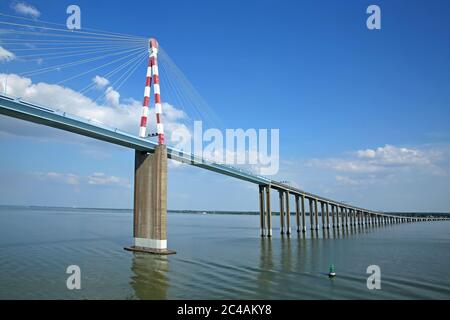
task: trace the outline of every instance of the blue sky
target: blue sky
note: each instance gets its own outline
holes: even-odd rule
[[[82,26],[148,37],[155,36],[227,128],[280,128],[280,172],[277,176],[309,191],[374,209],[389,210],[450,211],[450,128],[450,43],[449,1],[443,1],[126,1],[76,1],[82,11]],[[35,134],[34,127],[12,119],[2,119],[0,127],[0,204],[22,204],[132,208],[133,151],[46,128]],[[169,174],[169,209],[257,210],[257,186],[188,167],[171,167]],[[73,1],[25,1],[40,12],[39,19],[65,24],[67,6]],[[121,97],[142,100],[144,64],[141,73],[120,90]],[[382,12],[382,30],[369,31],[366,27],[366,8],[371,4],[379,5]],[[14,1],[1,1],[0,12],[14,14]],[[0,73],[14,73],[17,65],[0,62]],[[27,134],[18,134],[14,129],[23,126],[31,131]],[[55,79],[45,78],[50,84]]]

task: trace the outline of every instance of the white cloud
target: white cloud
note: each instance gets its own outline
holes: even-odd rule
[[[361,159],[369,159],[371,163],[382,166],[394,166],[429,165],[433,163],[441,157],[440,152],[433,150],[423,150],[386,145],[383,147],[379,147],[374,150],[370,149],[362,150],[356,152],[357,157]]]
[[[105,87],[110,83],[109,80],[103,77],[96,75],[92,80],[95,84],[98,89],[101,89]]]
[[[118,107],[120,103],[120,94],[111,87],[108,87],[105,92],[105,97],[108,104],[114,107]]]
[[[0,62],[8,62],[14,60],[16,58],[15,54],[9,51],[1,46],[0,47]]]
[[[88,177],[88,184],[92,185],[113,186],[118,186],[130,188],[131,186],[130,182],[126,179],[114,176],[108,176],[103,173],[95,173],[89,176]]]
[[[368,174],[381,173],[396,170],[407,170],[417,168],[423,168],[428,169],[432,172],[437,172],[438,167],[437,164],[442,158],[442,151],[430,148],[412,148],[398,147],[391,145],[385,145],[384,147],[380,147],[373,149],[360,150],[352,153],[352,157],[342,158],[314,159],[308,161],[309,166],[324,168],[343,173],[360,174]]]
[[[375,150],[367,149],[365,150],[361,150],[357,151],[357,154],[359,158],[375,158],[376,154]]]
[[[32,174],[40,180],[44,181],[48,181],[66,184],[71,185],[78,185],[80,179],[77,175],[69,173],[46,172],[45,173],[41,172],[40,172],[36,172]]]
[[[16,2],[11,5],[11,6],[14,11],[19,14],[26,15],[24,16],[29,16],[33,18],[37,18],[41,15],[40,11],[36,8],[24,2]]]
[[[82,176],[71,173],[47,172],[33,172],[31,175],[41,181],[49,183],[54,183],[77,186],[78,185],[105,186],[121,187],[130,188],[131,185],[128,179],[115,176],[109,176],[102,173],[94,173],[90,175],[86,176]]]

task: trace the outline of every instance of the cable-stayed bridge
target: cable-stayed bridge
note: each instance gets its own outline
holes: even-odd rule
[[[76,92],[83,94],[103,88],[102,94],[94,100],[85,99],[90,102],[105,101],[114,107],[119,101],[117,90],[122,87],[147,59],[147,68],[144,95],[140,120],[139,136],[130,134],[112,127],[44,105],[40,105],[19,97],[22,93],[8,83],[8,74],[3,85],[4,93],[0,95],[0,114],[38,124],[60,129],[135,150],[134,217],[134,245],[129,250],[166,254],[174,252],[167,249],[167,159],[171,159],[258,185],[261,236],[270,238],[273,234],[272,219],[271,189],[279,193],[279,204],[280,234],[291,235],[293,227],[300,233],[307,232],[307,225],[313,233],[321,229],[340,229],[358,226],[363,227],[441,219],[395,215],[359,207],[327,198],[298,189],[284,183],[231,166],[216,162],[166,145],[164,123],[164,106],[162,102],[160,84],[173,89],[171,99],[181,106],[191,105],[200,116],[211,112],[208,108],[200,109],[204,103],[166,54],[162,56],[167,65],[165,71],[173,71],[173,76],[159,73],[158,54],[162,52],[156,40],[134,37],[127,35],[94,31],[71,32],[48,24],[25,24],[9,21],[0,21],[4,25],[13,28],[1,34],[10,34],[11,38],[0,37],[2,46],[7,46],[3,55],[7,60],[23,59],[37,63],[39,67],[32,70],[23,70],[18,74],[22,77],[32,77],[50,74],[74,67],[76,72],[56,82],[59,86],[102,70],[103,77],[94,78],[95,82],[87,84]],[[49,66],[42,66],[43,61],[38,59],[61,61]],[[153,119],[155,132],[148,134],[147,129]],[[16,56],[14,52],[29,52],[33,53]],[[183,88],[177,87],[174,81],[182,82]],[[291,211],[295,211],[295,221],[291,221]],[[295,201],[294,210],[291,210],[291,199]],[[184,92],[190,92],[189,99],[184,96]],[[157,137],[158,142],[151,141],[151,137]],[[0,13],[0,17],[11,17]],[[309,223],[307,223],[307,210],[309,214]],[[78,51],[71,52],[68,47]],[[100,66],[94,64],[102,61]],[[115,79],[111,84],[109,79]],[[11,89],[14,94],[8,94]]]

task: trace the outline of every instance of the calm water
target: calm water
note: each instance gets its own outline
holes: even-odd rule
[[[166,257],[131,253],[123,250],[132,240],[132,211],[22,208],[0,207],[0,299],[186,299],[423,299],[450,299],[450,222],[432,222],[352,229],[344,233],[328,233],[304,237],[296,234],[289,239],[283,238],[276,231],[273,240],[259,239],[259,216],[243,215],[214,215],[169,213],[169,248],[177,250],[178,254]],[[366,267],[373,264],[380,265],[382,274],[382,290],[369,291],[366,286]],[[82,274],[82,290],[70,291],[66,289],[66,267],[74,264],[80,266]],[[335,264],[338,277],[331,280],[326,275],[330,263]],[[275,228],[279,219],[274,217]]]

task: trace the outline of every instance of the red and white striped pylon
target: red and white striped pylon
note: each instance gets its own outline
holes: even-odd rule
[[[140,130],[139,134],[141,138],[146,138],[147,117],[148,119],[150,96],[150,90],[153,77],[154,96],[155,102],[156,124],[158,139],[158,143],[163,146],[164,142],[164,129],[161,119],[162,113],[162,109],[160,93],[159,74],[158,66],[157,62],[158,48],[158,42],[154,39],[149,39],[149,61],[147,70],[146,83],[144,94],[144,99],[141,119]]]

